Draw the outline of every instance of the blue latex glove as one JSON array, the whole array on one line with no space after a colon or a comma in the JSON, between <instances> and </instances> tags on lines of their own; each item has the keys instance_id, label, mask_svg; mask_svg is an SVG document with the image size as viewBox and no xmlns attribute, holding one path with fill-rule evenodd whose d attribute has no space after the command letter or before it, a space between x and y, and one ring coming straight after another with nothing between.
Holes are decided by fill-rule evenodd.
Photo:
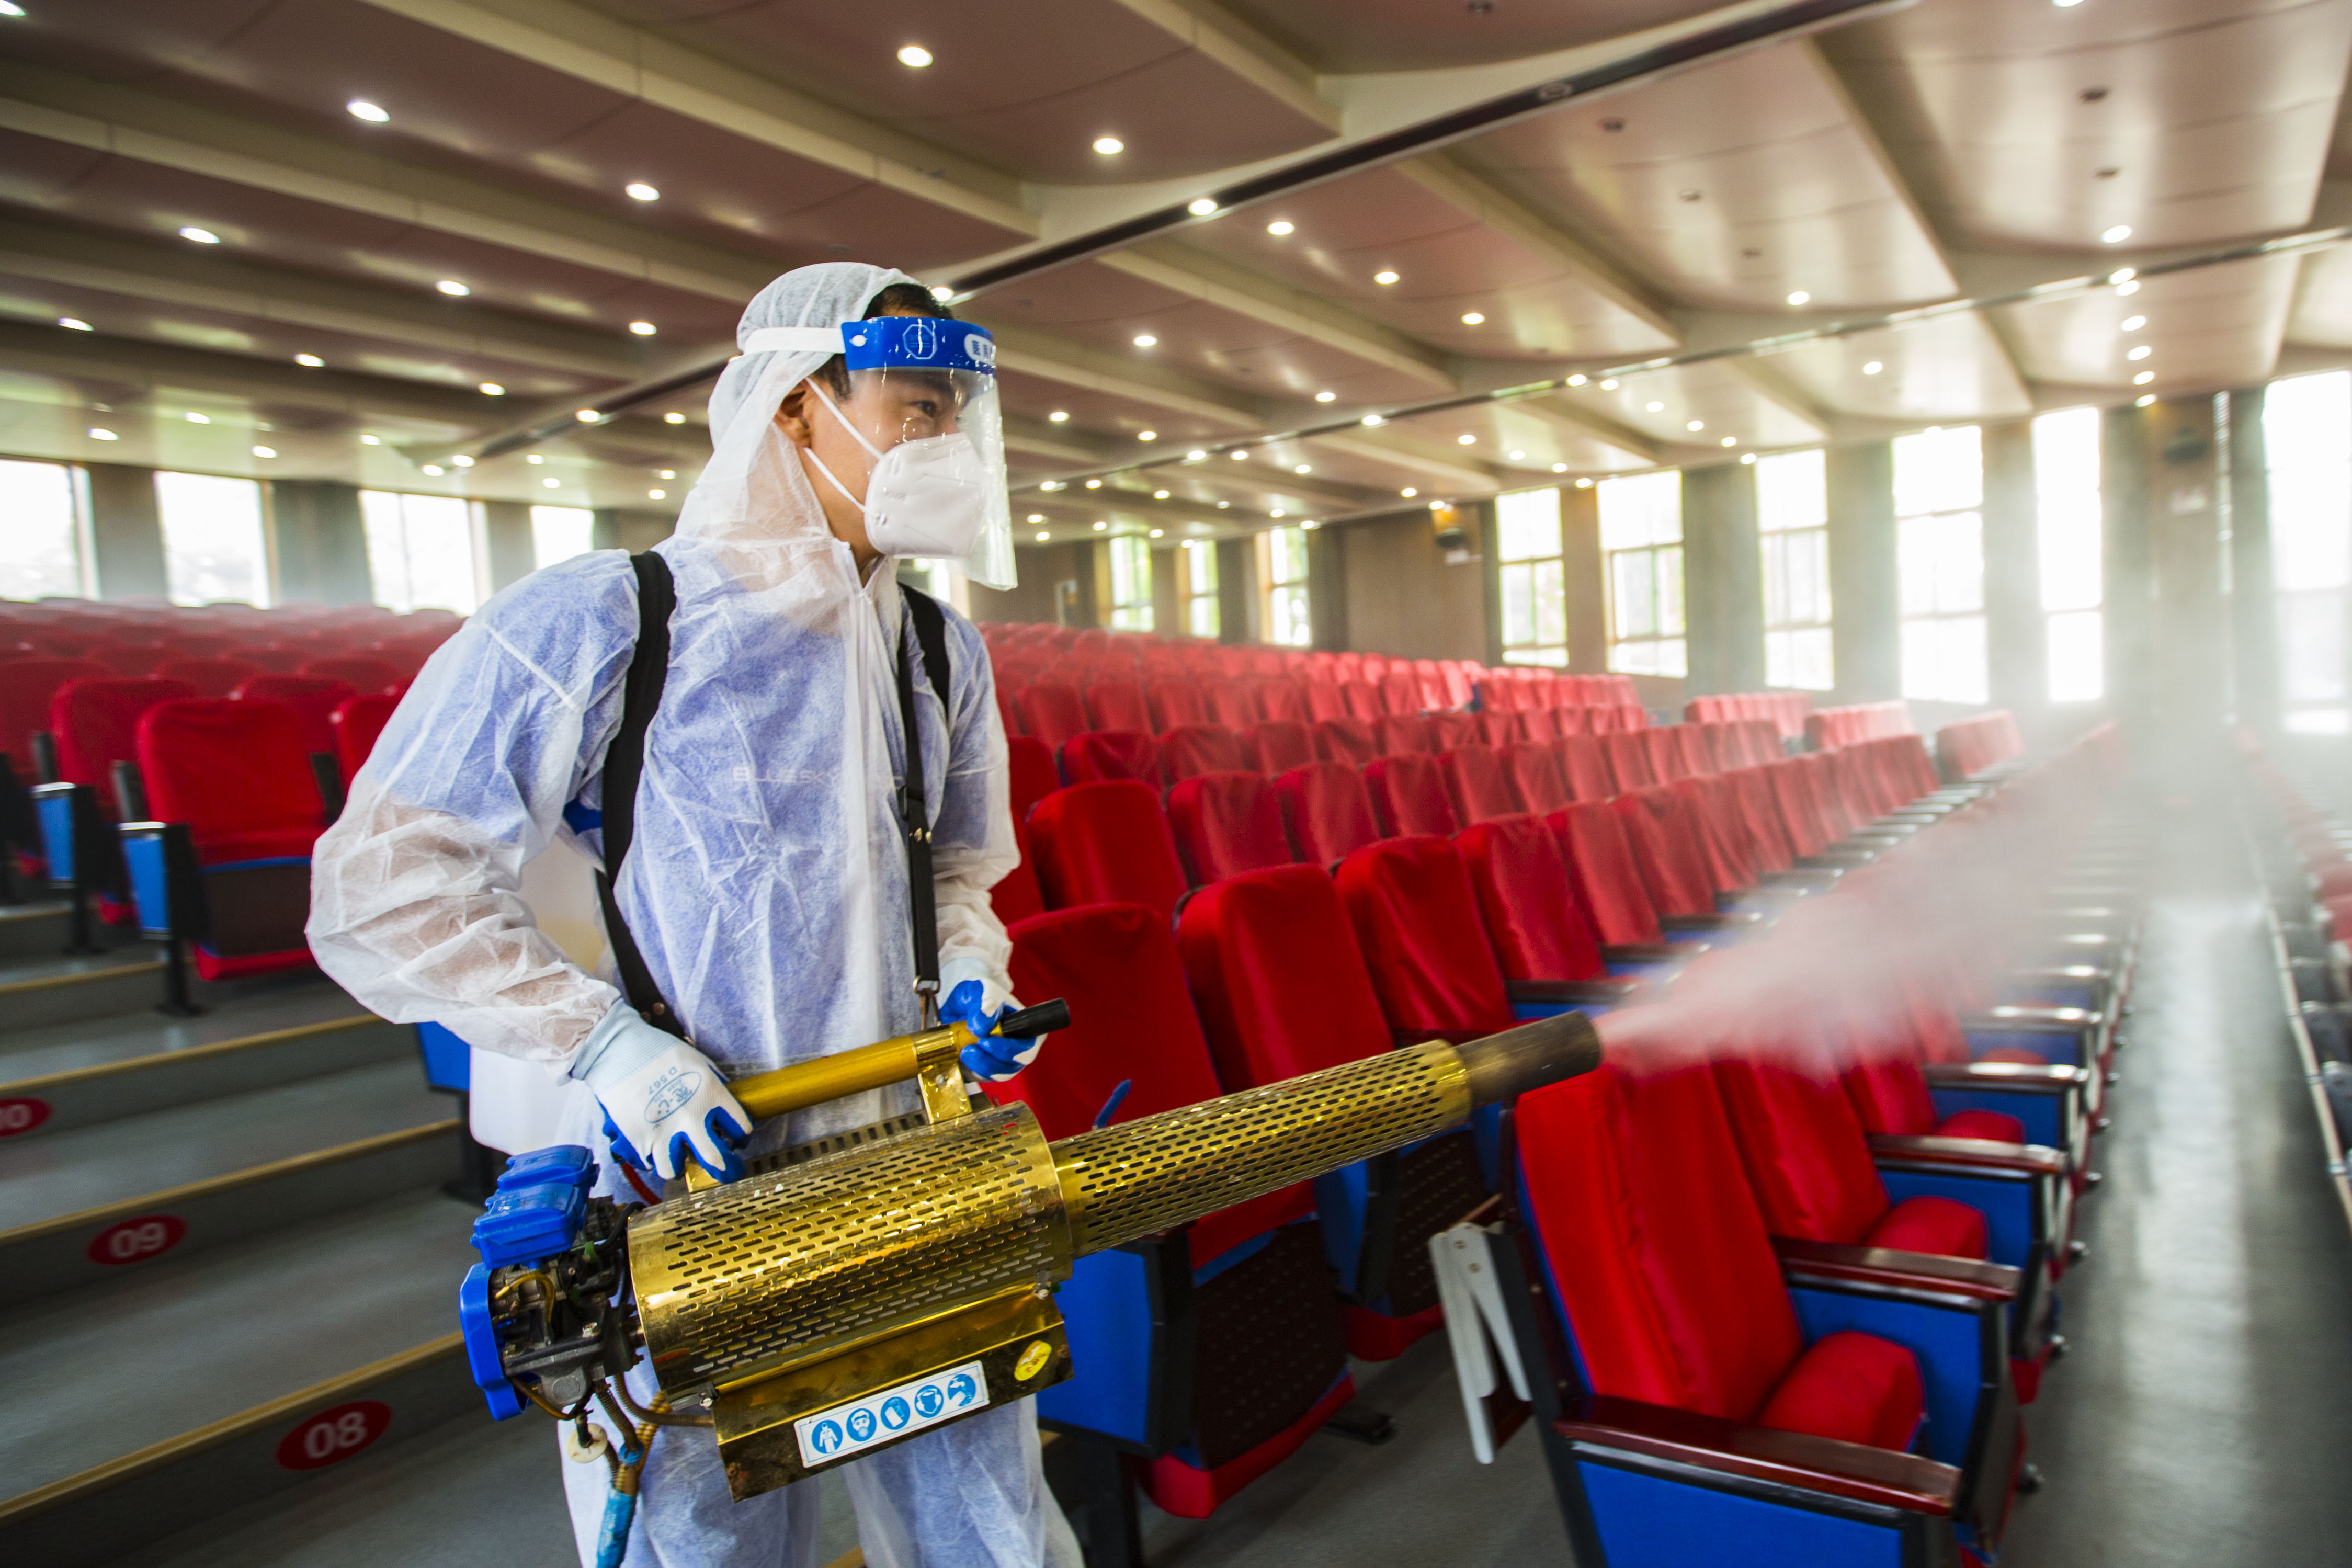
<instances>
[{"instance_id":1,"label":"blue latex glove","mask_svg":"<svg viewBox=\"0 0 2352 1568\"><path fill-rule=\"evenodd\" d=\"M994 1036L996 1024L1014 1009L1010 996L991 1007L988 984L979 979L965 979L949 989L940 1009L942 1023L962 1022L980 1040L961 1051L960 1059L967 1071L982 1081L1002 1081L1014 1076L1035 1058L1045 1037L1042 1035L1024 1040Z\"/></svg>"},{"instance_id":2,"label":"blue latex glove","mask_svg":"<svg viewBox=\"0 0 2352 1568\"><path fill-rule=\"evenodd\" d=\"M751 1120L731 1094L717 1067L690 1044L647 1023L627 1004L617 1004L585 1040L572 1068L571 1076L588 1084L605 1110L605 1129L618 1158L640 1170L650 1169L666 1181L678 1177L688 1151L707 1170L731 1181L741 1173L733 1145L747 1137Z\"/></svg>"}]
</instances>

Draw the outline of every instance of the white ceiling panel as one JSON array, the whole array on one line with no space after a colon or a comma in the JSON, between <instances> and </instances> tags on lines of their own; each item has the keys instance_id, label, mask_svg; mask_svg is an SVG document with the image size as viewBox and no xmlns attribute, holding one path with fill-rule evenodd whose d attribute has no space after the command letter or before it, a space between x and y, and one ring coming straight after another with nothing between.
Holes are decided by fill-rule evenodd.
<instances>
[{"instance_id":1,"label":"white ceiling panel","mask_svg":"<svg viewBox=\"0 0 2352 1568\"><path fill-rule=\"evenodd\" d=\"M2004 308L2007 329L2036 381L2114 390L2166 392L2212 389L2256 383L2271 374L2294 301L2299 258L2281 256L2220 266L2169 277L2146 279L2128 296L2106 288L2084 296ZM2134 382L2142 372L2153 373L2150 383ZM2134 360L2132 351L2145 347L2148 353Z\"/></svg>"},{"instance_id":2,"label":"white ceiling panel","mask_svg":"<svg viewBox=\"0 0 2352 1568\"><path fill-rule=\"evenodd\" d=\"M1286 40L1321 68L1337 71L1396 71L1495 62L1557 50L1692 17L1714 8L1720 0L1580 0L1574 5L1434 5L1426 0L1227 0L1230 9L1252 18L1264 31Z\"/></svg>"},{"instance_id":3,"label":"white ceiling panel","mask_svg":"<svg viewBox=\"0 0 2352 1568\"><path fill-rule=\"evenodd\" d=\"M1774 447L1821 440L1827 433L1802 414L1769 396L1728 362L1712 361L1594 381L1568 388L1558 395L1570 406L1591 412L1662 446L1697 450L1720 448L1721 438L1728 435L1742 447Z\"/></svg>"},{"instance_id":4,"label":"white ceiling panel","mask_svg":"<svg viewBox=\"0 0 2352 1568\"><path fill-rule=\"evenodd\" d=\"M2034 402L2002 345L1982 315L1944 316L1904 327L1819 341L1772 354L1760 363L1789 380L1830 412L1895 421L1958 422L2020 416L2032 412Z\"/></svg>"},{"instance_id":5,"label":"white ceiling panel","mask_svg":"<svg viewBox=\"0 0 2352 1568\"><path fill-rule=\"evenodd\" d=\"M2291 343L2317 347L2352 350L2352 248L2337 246L2305 258L2286 337Z\"/></svg>"}]
</instances>

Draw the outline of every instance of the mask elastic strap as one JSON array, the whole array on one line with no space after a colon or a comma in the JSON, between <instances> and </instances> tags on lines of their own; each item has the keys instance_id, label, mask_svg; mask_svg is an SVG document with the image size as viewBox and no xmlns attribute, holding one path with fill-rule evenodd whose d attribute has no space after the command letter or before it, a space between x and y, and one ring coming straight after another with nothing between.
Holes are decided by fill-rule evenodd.
<instances>
[{"instance_id":1,"label":"mask elastic strap","mask_svg":"<svg viewBox=\"0 0 2352 1568\"><path fill-rule=\"evenodd\" d=\"M799 450L850 504L859 509L862 515L866 511L867 503L853 494L824 462L814 453L813 448L803 447Z\"/></svg>"}]
</instances>

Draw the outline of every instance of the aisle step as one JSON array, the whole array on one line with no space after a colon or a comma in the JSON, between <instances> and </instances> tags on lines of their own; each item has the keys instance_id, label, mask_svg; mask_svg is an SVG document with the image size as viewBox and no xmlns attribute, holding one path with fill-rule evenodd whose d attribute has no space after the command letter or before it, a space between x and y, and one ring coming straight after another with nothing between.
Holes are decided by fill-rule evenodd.
<instances>
[{"instance_id":1,"label":"aisle step","mask_svg":"<svg viewBox=\"0 0 2352 1568\"><path fill-rule=\"evenodd\" d=\"M370 1202L383 1194L438 1182L457 1174L459 1155L451 1100L425 1089L414 1061L393 1061L0 1149L0 1305L12 1305L84 1283L110 1280L254 1234Z\"/></svg>"},{"instance_id":2,"label":"aisle step","mask_svg":"<svg viewBox=\"0 0 2352 1568\"><path fill-rule=\"evenodd\" d=\"M15 1031L154 1007L162 998L164 964L152 944L138 943L100 954L21 957L0 962L0 1031Z\"/></svg>"},{"instance_id":3,"label":"aisle step","mask_svg":"<svg viewBox=\"0 0 2352 1568\"><path fill-rule=\"evenodd\" d=\"M61 955L70 937L69 907L62 900L44 899L21 905L0 906L0 958Z\"/></svg>"},{"instance_id":4,"label":"aisle step","mask_svg":"<svg viewBox=\"0 0 2352 1568\"><path fill-rule=\"evenodd\" d=\"M7 1387L9 1421L0 1425L0 1474L14 1495L0 1502L0 1560L55 1565L104 1562L353 1458L389 1437L420 1432L480 1406L453 1329L457 1286L475 1255L466 1240L473 1208L424 1188L184 1259L167 1258L125 1280L61 1293L10 1312L9 1333L0 1341L0 1387Z\"/></svg>"}]
</instances>

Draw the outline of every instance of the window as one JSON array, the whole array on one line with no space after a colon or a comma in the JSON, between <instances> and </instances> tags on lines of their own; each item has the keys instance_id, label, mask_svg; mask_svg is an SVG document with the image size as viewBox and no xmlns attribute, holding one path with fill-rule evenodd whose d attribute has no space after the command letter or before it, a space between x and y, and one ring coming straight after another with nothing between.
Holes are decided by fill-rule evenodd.
<instances>
[{"instance_id":1,"label":"window","mask_svg":"<svg viewBox=\"0 0 2352 1568\"><path fill-rule=\"evenodd\" d=\"M2273 580L2277 591L2284 720L2286 729L2307 733L2343 734L2352 730L2352 711L2347 711L2347 587L2352 587L2352 374L2337 372L2275 382L2266 391L2263 414Z\"/></svg>"},{"instance_id":2,"label":"window","mask_svg":"<svg viewBox=\"0 0 2352 1568\"><path fill-rule=\"evenodd\" d=\"M269 568L259 483L249 479L162 471L154 476L165 557L168 594L174 604L197 605L214 601L235 601L266 608L271 602Z\"/></svg>"},{"instance_id":3,"label":"window","mask_svg":"<svg viewBox=\"0 0 2352 1568\"><path fill-rule=\"evenodd\" d=\"M1767 686L1826 691L1835 686L1833 658L1824 453L1816 449L1763 458L1754 466L1761 554Z\"/></svg>"},{"instance_id":4,"label":"window","mask_svg":"<svg viewBox=\"0 0 2352 1568\"><path fill-rule=\"evenodd\" d=\"M8 520L0 531L0 599L32 599L44 596L94 597L97 592L85 536L86 518L78 501L77 471L59 464L0 460L0 516Z\"/></svg>"},{"instance_id":5,"label":"window","mask_svg":"<svg viewBox=\"0 0 2352 1568\"><path fill-rule=\"evenodd\" d=\"M2040 595L2044 617L2047 695L2052 702L2095 701L2104 692L2103 613L2103 513L2101 493L2102 414L2095 407L2053 412L2035 418L2031 426L2035 475Z\"/></svg>"},{"instance_id":6,"label":"window","mask_svg":"<svg viewBox=\"0 0 2352 1568\"><path fill-rule=\"evenodd\" d=\"M375 603L404 612L420 608L441 608L470 616L479 605L472 507L463 499L362 490L361 503ZM538 550L539 528L534 517L534 550Z\"/></svg>"},{"instance_id":7,"label":"window","mask_svg":"<svg viewBox=\"0 0 2352 1568\"><path fill-rule=\"evenodd\" d=\"M1680 472L1667 471L1600 482L1597 490L1609 613L1608 667L1612 671L1679 678L1686 674Z\"/></svg>"},{"instance_id":8,"label":"window","mask_svg":"<svg viewBox=\"0 0 2352 1568\"><path fill-rule=\"evenodd\" d=\"M1982 466L1979 430L1971 427L1936 428L1897 438L1893 443L1895 507L1897 529L1903 695L1907 699L1983 704L1989 696L1981 530Z\"/></svg>"},{"instance_id":9,"label":"window","mask_svg":"<svg viewBox=\"0 0 2352 1568\"><path fill-rule=\"evenodd\" d=\"M1569 661L1566 635L1565 572L1559 489L1550 488L1502 494L1496 501L1505 663L1565 668Z\"/></svg>"},{"instance_id":10,"label":"window","mask_svg":"<svg viewBox=\"0 0 2352 1568\"><path fill-rule=\"evenodd\" d=\"M1297 527L1274 530L1258 536L1259 563L1264 597L1265 640L1283 646L1307 647L1312 643L1306 532Z\"/></svg>"},{"instance_id":11,"label":"window","mask_svg":"<svg viewBox=\"0 0 2352 1568\"><path fill-rule=\"evenodd\" d=\"M530 510L534 552L534 569L541 569L592 551L594 514L590 509L533 505Z\"/></svg>"},{"instance_id":12,"label":"window","mask_svg":"<svg viewBox=\"0 0 2352 1568\"><path fill-rule=\"evenodd\" d=\"M1222 634L1216 545L1207 541L1186 541L1181 548L1178 581L1185 633L1192 637L1214 639Z\"/></svg>"},{"instance_id":13,"label":"window","mask_svg":"<svg viewBox=\"0 0 2352 1568\"><path fill-rule=\"evenodd\" d=\"M1150 631L1153 629L1151 553L1147 540L1134 535L1119 535L1108 541L1111 584L1111 628L1119 630Z\"/></svg>"}]
</instances>

